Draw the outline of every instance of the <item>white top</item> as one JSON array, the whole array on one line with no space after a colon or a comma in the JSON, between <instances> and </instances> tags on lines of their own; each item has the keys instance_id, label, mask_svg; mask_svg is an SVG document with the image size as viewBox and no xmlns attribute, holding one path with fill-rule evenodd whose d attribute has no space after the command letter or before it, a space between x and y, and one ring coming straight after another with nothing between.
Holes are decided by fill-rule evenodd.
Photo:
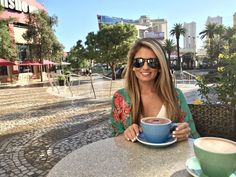
<instances>
[{"instance_id":1,"label":"white top","mask_svg":"<svg viewBox=\"0 0 236 177\"><path fill-rule=\"evenodd\" d=\"M167 115L166 107L163 105L165 104L163 104L159 112L156 117L157 118L168 118ZM141 118L143 118L143 116L141 113Z\"/></svg>"},{"instance_id":2,"label":"white top","mask_svg":"<svg viewBox=\"0 0 236 177\"><path fill-rule=\"evenodd\" d=\"M163 104L160 110L160 111L156 117L159 118L168 118L167 115L166 107L163 105L165 104Z\"/></svg>"}]
</instances>

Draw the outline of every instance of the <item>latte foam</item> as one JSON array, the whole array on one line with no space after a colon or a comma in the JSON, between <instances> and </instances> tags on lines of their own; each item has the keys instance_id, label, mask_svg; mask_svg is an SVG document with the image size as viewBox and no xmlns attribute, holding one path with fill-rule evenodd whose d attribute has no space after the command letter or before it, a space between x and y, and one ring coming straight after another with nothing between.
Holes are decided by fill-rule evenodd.
<instances>
[{"instance_id":1,"label":"latte foam","mask_svg":"<svg viewBox=\"0 0 236 177\"><path fill-rule=\"evenodd\" d=\"M157 118L146 118L148 119L144 119L144 122L152 124L165 124L170 122L171 121L167 119Z\"/></svg>"},{"instance_id":2,"label":"latte foam","mask_svg":"<svg viewBox=\"0 0 236 177\"><path fill-rule=\"evenodd\" d=\"M204 149L204 150L216 153L236 153L236 142L235 142L228 140L220 138L215 138L211 137L213 138L202 138L195 140L194 144L198 147Z\"/></svg>"}]
</instances>

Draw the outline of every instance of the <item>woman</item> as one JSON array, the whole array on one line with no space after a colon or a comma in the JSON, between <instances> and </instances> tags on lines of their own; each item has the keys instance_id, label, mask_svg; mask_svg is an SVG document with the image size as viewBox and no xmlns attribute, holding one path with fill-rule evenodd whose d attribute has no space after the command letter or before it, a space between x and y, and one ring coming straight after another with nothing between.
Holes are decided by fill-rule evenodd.
<instances>
[{"instance_id":1,"label":"woman","mask_svg":"<svg viewBox=\"0 0 236 177\"><path fill-rule=\"evenodd\" d=\"M186 140L189 136L193 138L199 137L189 109L183 94L179 89L174 88L166 58L165 53L160 43L154 39L150 38L144 38L137 41L130 50L128 54L128 60L125 77L125 88L119 90L114 94L110 119L113 129L113 135L116 136L123 133L125 138L133 142L136 141L138 135L141 130L140 125L140 120L144 117L165 117L170 119L174 122L179 122L178 126L172 135L177 138L178 141Z\"/></svg>"}]
</instances>

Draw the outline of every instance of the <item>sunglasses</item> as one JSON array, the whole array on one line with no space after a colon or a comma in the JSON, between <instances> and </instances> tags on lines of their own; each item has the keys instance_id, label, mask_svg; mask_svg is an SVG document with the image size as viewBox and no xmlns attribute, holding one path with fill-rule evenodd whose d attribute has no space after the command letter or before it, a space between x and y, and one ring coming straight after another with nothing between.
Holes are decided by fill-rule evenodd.
<instances>
[{"instance_id":1,"label":"sunglasses","mask_svg":"<svg viewBox=\"0 0 236 177\"><path fill-rule=\"evenodd\" d=\"M143 67L145 62L147 62L148 66L154 69L156 69L160 68L160 63L158 59L159 58L150 58L146 59L142 58L134 58L133 61L133 66L137 68L139 68Z\"/></svg>"}]
</instances>

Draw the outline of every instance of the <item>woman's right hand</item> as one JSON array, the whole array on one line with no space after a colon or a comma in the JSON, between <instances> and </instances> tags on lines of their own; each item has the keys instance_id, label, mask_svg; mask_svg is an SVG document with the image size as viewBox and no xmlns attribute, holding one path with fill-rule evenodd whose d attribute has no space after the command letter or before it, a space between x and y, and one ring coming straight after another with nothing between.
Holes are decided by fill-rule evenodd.
<instances>
[{"instance_id":1,"label":"woman's right hand","mask_svg":"<svg viewBox=\"0 0 236 177\"><path fill-rule=\"evenodd\" d=\"M124 132L124 136L126 140L127 139L129 141L135 142L137 138L137 137L139 134L139 133L141 130L138 125L134 123L135 124L133 124L127 128Z\"/></svg>"}]
</instances>

